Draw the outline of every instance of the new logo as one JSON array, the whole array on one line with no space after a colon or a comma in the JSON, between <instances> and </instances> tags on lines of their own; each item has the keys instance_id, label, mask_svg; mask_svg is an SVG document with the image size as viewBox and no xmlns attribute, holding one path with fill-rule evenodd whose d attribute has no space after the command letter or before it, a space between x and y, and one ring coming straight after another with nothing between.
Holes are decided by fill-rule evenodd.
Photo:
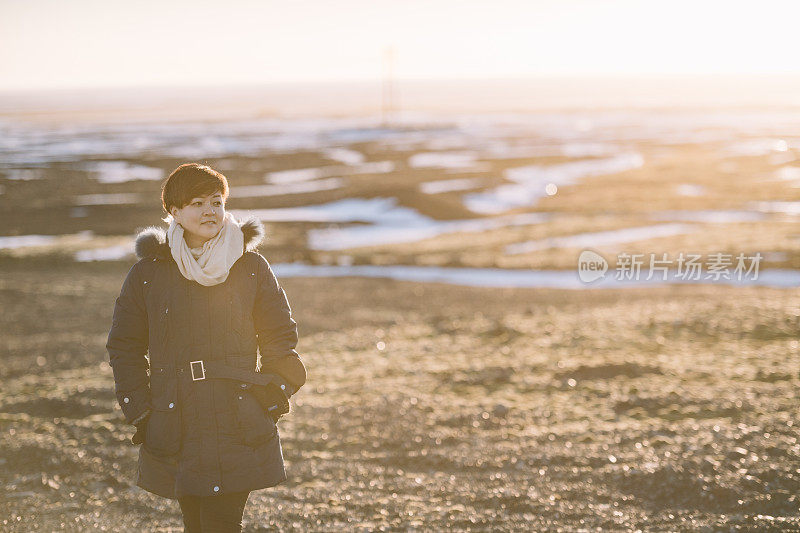
<instances>
[{"instance_id":1,"label":"new logo","mask_svg":"<svg viewBox=\"0 0 800 533\"><path fill-rule=\"evenodd\" d=\"M578 275L580 280L585 283L590 283L595 281L604 277L608 269L608 262L599 254L591 250L583 250L580 254L578 260Z\"/></svg>"}]
</instances>

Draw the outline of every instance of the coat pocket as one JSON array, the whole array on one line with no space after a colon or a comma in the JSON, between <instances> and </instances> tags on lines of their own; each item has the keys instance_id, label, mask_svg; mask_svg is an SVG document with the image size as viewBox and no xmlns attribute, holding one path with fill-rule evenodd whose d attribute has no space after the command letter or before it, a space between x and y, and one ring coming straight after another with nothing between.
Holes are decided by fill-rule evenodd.
<instances>
[{"instance_id":1,"label":"coat pocket","mask_svg":"<svg viewBox=\"0 0 800 533\"><path fill-rule=\"evenodd\" d=\"M235 410L240 438L244 444L251 447L255 447L269 440L277 434L277 426L270 416L266 413L261 405L258 401L249 391L250 385L246 383L246 387L240 387L235 398L236 406Z\"/></svg>"},{"instance_id":2,"label":"coat pocket","mask_svg":"<svg viewBox=\"0 0 800 533\"><path fill-rule=\"evenodd\" d=\"M151 414L147 423L147 427L144 445L151 454L159 456L169 456L177 454L180 450L181 442L179 412L175 409L164 410L160 409L154 409Z\"/></svg>"},{"instance_id":3,"label":"coat pocket","mask_svg":"<svg viewBox=\"0 0 800 533\"><path fill-rule=\"evenodd\" d=\"M177 383L174 377L160 372L161 368L156 368L151 376L152 412L147 423L144 445L153 455L162 456L176 455L180 451L181 443L181 429L180 410L177 404Z\"/></svg>"}]
</instances>

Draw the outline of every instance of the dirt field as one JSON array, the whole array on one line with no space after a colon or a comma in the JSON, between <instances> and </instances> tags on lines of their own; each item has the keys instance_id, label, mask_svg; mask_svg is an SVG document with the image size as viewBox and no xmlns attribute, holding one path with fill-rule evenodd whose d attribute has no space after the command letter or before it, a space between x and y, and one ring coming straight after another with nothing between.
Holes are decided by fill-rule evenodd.
<instances>
[{"instance_id":1,"label":"dirt field","mask_svg":"<svg viewBox=\"0 0 800 533\"><path fill-rule=\"evenodd\" d=\"M489 288L350 277L326 278L282 278L299 327L298 350L309 368L309 380L280 424L289 479L283 485L253 493L245 512L245 531L733 531L800 530L800 453L798 409L800 377L800 306L796 288L735 288L714 284L652 288L566 290ZM96 182L69 159L35 168L36 180L0 173L0 231L3 237L34 235L57 238L47 245L0 249L0 531L182 531L179 505L132 486L137 453L116 401L105 345L115 298L133 258L79 263L76 250L129 244L136 228L159 223L158 181ZM692 232L599 247L604 253L767 252L762 268L800 269L797 213L773 211L795 206L752 203L800 201L797 170L775 179L777 169L793 166L800 146L793 138L748 155L728 151L737 138L681 143L643 139L624 141L626 129L598 129L598 135L643 156L643 166L559 186L556 194L508 213L538 212L551 217L542 223L436 235L421 240L329 251L309 247L307 232L337 225L316 221L268 222L263 254L273 263L416 265L575 270L578 246L553 246L513 256L504 250L513 243L660 224L652 215L669 211L732 213L734 220L693 222ZM363 155L365 163L392 161L393 172L346 174L343 186L329 191L230 199L228 208L245 210L313 205L349 198L396 198L400 205L438 222L490 218L467 211L460 191L426 195L419 186L430 180L481 178L481 192L508 182L504 170L529 165L557 165L604 156L529 155L482 158L483 170L418 168L406 163L429 148L413 142L353 141L345 146ZM263 185L265 173L337 164L324 151L300 149L257 156L234 155L207 160L225 171L235 186ZM168 170L183 161L172 156L108 154L83 161L111 159ZM142 194L137 203L75 205L79 194ZM439 144L454 143L444 129Z\"/></svg>"},{"instance_id":2,"label":"dirt field","mask_svg":"<svg viewBox=\"0 0 800 533\"><path fill-rule=\"evenodd\" d=\"M495 290L348 278L335 280L289 279L284 284L300 325L300 351L309 368L309 382L280 426L290 480L278 487L252 493L245 515L245 531L464 529L508 531L533 530L703 530L800 527L797 423L800 308L794 291L682 287L615 291ZM104 348L109 309L126 268L120 264L70 265L57 269L6 264L2 281L3 383L0 433L3 531L182 530L178 505L131 486L136 452L113 396L113 381Z\"/></svg>"}]
</instances>

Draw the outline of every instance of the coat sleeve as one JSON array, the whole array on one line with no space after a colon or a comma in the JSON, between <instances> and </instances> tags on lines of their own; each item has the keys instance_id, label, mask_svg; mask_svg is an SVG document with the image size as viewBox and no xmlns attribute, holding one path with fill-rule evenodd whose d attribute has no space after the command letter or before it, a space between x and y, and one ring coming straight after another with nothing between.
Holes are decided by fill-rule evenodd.
<instances>
[{"instance_id":1,"label":"coat sleeve","mask_svg":"<svg viewBox=\"0 0 800 533\"><path fill-rule=\"evenodd\" d=\"M280 286L267 260L259 254L257 275L258 283L255 301L253 317L257 335L262 367L269 366L270 361L288 356L299 357L295 349L298 341L297 323L292 318L291 310L285 292Z\"/></svg>"},{"instance_id":2,"label":"coat sleeve","mask_svg":"<svg viewBox=\"0 0 800 533\"><path fill-rule=\"evenodd\" d=\"M106 346L115 381L115 393L127 423L133 423L142 417L151 407L149 377L148 373L149 363L145 356L148 351L149 340L148 321L143 292L143 282L138 265L134 265L130 270L124 282L119 296L116 300L111 327Z\"/></svg>"}]
</instances>

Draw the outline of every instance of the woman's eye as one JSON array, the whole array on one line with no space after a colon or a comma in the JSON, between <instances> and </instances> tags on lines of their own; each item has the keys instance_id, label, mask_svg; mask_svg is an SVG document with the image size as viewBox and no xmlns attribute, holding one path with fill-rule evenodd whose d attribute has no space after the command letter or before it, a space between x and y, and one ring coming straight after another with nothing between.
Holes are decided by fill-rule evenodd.
<instances>
[{"instance_id":1,"label":"woman's eye","mask_svg":"<svg viewBox=\"0 0 800 533\"><path fill-rule=\"evenodd\" d=\"M213 205L217 206L221 206L222 204L222 203L218 201Z\"/></svg>"}]
</instances>

